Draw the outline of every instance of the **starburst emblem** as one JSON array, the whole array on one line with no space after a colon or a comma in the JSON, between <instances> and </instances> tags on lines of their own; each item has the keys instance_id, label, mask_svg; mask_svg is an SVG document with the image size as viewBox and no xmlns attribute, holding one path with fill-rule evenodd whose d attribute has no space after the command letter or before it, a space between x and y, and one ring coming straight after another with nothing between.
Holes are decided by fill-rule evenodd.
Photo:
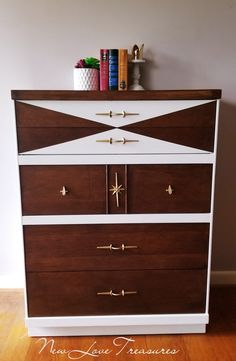
<instances>
[{"instance_id":1,"label":"starburst emblem","mask_svg":"<svg viewBox=\"0 0 236 361\"><path fill-rule=\"evenodd\" d=\"M120 192L125 190L122 185L121 183L119 186L118 182L119 184L118 179L118 175L116 171L115 176L115 185L112 185L110 189L108 190L113 193L111 194L116 196L116 204L118 208L119 206L119 194Z\"/></svg>"}]
</instances>

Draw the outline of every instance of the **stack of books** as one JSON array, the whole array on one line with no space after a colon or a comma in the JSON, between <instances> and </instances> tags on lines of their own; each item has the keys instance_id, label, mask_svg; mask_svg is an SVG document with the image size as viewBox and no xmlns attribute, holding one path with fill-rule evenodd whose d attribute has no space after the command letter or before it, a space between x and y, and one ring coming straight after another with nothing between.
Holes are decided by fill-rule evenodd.
<instances>
[{"instance_id":1,"label":"stack of books","mask_svg":"<svg viewBox=\"0 0 236 361\"><path fill-rule=\"evenodd\" d=\"M125 91L128 89L128 49L100 49L100 91L114 90Z\"/></svg>"}]
</instances>

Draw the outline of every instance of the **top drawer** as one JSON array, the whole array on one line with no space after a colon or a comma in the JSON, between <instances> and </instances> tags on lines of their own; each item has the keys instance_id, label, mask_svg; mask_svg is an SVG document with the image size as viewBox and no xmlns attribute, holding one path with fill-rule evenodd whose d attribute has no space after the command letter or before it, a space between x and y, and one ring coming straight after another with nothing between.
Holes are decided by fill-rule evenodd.
<instances>
[{"instance_id":1,"label":"top drawer","mask_svg":"<svg viewBox=\"0 0 236 361\"><path fill-rule=\"evenodd\" d=\"M97 154L174 153L199 153L212 152L214 148L214 136L216 112L216 101L204 100L176 100L164 101L160 100L148 101L141 101L16 101L16 112L19 153L30 154Z\"/></svg>"}]
</instances>

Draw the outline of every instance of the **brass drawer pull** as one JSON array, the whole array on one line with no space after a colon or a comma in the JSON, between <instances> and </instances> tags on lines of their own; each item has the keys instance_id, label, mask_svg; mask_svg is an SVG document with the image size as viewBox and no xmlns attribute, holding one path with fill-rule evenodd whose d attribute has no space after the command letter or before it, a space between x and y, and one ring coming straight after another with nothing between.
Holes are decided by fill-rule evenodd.
<instances>
[{"instance_id":1,"label":"brass drawer pull","mask_svg":"<svg viewBox=\"0 0 236 361\"><path fill-rule=\"evenodd\" d=\"M97 114L95 115L108 115L106 116L112 117L113 114L111 110L108 112L95 113Z\"/></svg>"},{"instance_id":2,"label":"brass drawer pull","mask_svg":"<svg viewBox=\"0 0 236 361\"><path fill-rule=\"evenodd\" d=\"M120 192L125 190L126 189L122 187L122 184L119 185L118 178L118 174L116 171L115 176L115 185L111 185L113 186L108 190L113 193L111 194L116 196L116 206L119 207L119 194Z\"/></svg>"},{"instance_id":3,"label":"brass drawer pull","mask_svg":"<svg viewBox=\"0 0 236 361\"><path fill-rule=\"evenodd\" d=\"M173 195L171 194L175 191L174 190L170 184L167 189L165 190L169 195Z\"/></svg>"},{"instance_id":4,"label":"brass drawer pull","mask_svg":"<svg viewBox=\"0 0 236 361\"><path fill-rule=\"evenodd\" d=\"M131 142L139 142L139 140L133 140L125 139L123 136L123 138L119 140L115 140L116 143L120 143L125 144Z\"/></svg>"},{"instance_id":5,"label":"brass drawer pull","mask_svg":"<svg viewBox=\"0 0 236 361\"><path fill-rule=\"evenodd\" d=\"M66 196L69 191L68 191L64 185L63 184L62 190L61 188L60 193L63 195L61 196Z\"/></svg>"},{"instance_id":6,"label":"brass drawer pull","mask_svg":"<svg viewBox=\"0 0 236 361\"><path fill-rule=\"evenodd\" d=\"M122 243L122 245L118 247L113 246L112 244L105 246L98 246L95 248L100 249L107 249L111 251L114 250L118 250L125 251L127 249L136 249L139 247L137 246L129 246L129 245L127 246Z\"/></svg>"},{"instance_id":7,"label":"brass drawer pull","mask_svg":"<svg viewBox=\"0 0 236 361\"><path fill-rule=\"evenodd\" d=\"M100 139L96 140L96 142L107 143L112 144L113 141L112 138L107 138L109 139Z\"/></svg>"},{"instance_id":8,"label":"brass drawer pull","mask_svg":"<svg viewBox=\"0 0 236 361\"><path fill-rule=\"evenodd\" d=\"M123 138L115 140L111 138L105 139L97 139L96 142L107 143L111 144L116 143L120 143L124 144L134 142L139 142L139 140L125 139L123 136Z\"/></svg>"},{"instance_id":9,"label":"brass drawer pull","mask_svg":"<svg viewBox=\"0 0 236 361\"><path fill-rule=\"evenodd\" d=\"M114 113L110 110L111 111L107 112L96 113L96 115L102 115L109 116L111 118L113 116L122 116L124 119L126 116L133 115L139 115L139 113L131 112L121 111L123 112L116 112Z\"/></svg>"},{"instance_id":10,"label":"brass drawer pull","mask_svg":"<svg viewBox=\"0 0 236 361\"><path fill-rule=\"evenodd\" d=\"M114 114L117 115L121 115L124 119L126 116L133 115L139 115L139 113L128 112L122 111L123 112L118 112Z\"/></svg>"},{"instance_id":11,"label":"brass drawer pull","mask_svg":"<svg viewBox=\"0 0 236 361\"><path fill-rule=\"evenodd\" d=\"M117 293L113 292L113 290L101 292L97 292L97 295L100 296L100 295L103 296L113 296L117 297L118 296L122 296L136 294L139 292L135 291L125 291L123 288L121 291Z\"/></svg>"}]
</instances>

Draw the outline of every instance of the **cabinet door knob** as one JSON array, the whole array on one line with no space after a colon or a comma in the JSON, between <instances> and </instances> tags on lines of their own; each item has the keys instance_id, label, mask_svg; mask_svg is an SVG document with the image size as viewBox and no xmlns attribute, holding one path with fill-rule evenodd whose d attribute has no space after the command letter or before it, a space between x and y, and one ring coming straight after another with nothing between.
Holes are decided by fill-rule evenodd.
<instances>
[{"instance_id":1,"label":"cabinet door knob","mask_svg":"<svg viewBox=\"0 0 236 361\"><path fill-rule=\"evenodd\" d=\"M117 247L116 247L111 244L110 245L98 246L95 248L100 249L107 249L111 251L114 250L125 251L127 249L136 249L139 247L137 246L130 246L132 245L128 246L130 245L126 246L126 245L122 243L122 245Z\"/></svg>"},{"instance_id":2,"label":"cabinet door knob","mask_svg":"<svg viewBox=\"0 0 236 361\"><path fill-rule=\"evenodd\" d=\"M175 191L174 190L170 184L167 189L165 190L169 195L173 195L171 194Z\"/></svg>"},{"instance_id":3,"label":"cabinet door knob","mask_svg":"<svg viewBox=\"0 0 236 361\"><path fill-rule=\"evenodd\" d=\"M63 186L61 190L60 189L60 194L61 192L62 196L66 196L69 191L67 190L65 186Z\"/></svg>"},{"instance_id":4,"label":"cabinet door knob","mask_svg":"<svg viewBox=\"0 0 236 361\"><path fill-rule=\"evenodd\" d=\"M136 291L126 291L123 289L119 292L113 292L113 290L101 292L97 292L97 295L100 296L115 296L115 297L119 296L123 296L135 294L139 293Z\"/></svg>"}]
</instances>

